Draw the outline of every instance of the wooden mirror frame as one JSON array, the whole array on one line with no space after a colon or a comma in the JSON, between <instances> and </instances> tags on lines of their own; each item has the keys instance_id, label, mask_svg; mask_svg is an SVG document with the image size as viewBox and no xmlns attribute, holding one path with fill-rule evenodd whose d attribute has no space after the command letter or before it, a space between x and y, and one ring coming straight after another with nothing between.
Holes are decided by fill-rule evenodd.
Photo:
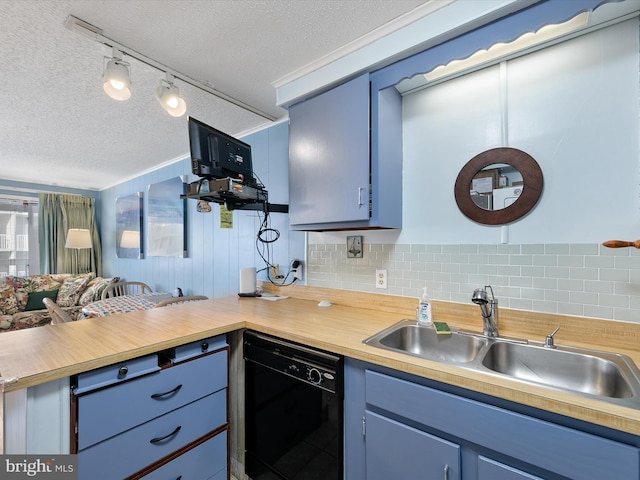
<instances>
[{"instance_id":1,"label":"wooden mirror frame","mask_svg":"<svg viewBox=\"0 0 640 480\"><path fill-rule=\"evenodd\" d=\"M533 157L518 149L507 147L501 147L485 151L472 158L461 170L455 182L454 193L457 205L463 214L475 222L487 225L501 225L510 223L524 216L531 211L538 201L541 195L543 187L543 175L540 167ZM522 194L511 206L498 210L485 210L474 203L470 194L470 185L475 175L484 168L493 164L507 164L517 169L522 175L524 186Z\"/></svg>"}]
</instances>

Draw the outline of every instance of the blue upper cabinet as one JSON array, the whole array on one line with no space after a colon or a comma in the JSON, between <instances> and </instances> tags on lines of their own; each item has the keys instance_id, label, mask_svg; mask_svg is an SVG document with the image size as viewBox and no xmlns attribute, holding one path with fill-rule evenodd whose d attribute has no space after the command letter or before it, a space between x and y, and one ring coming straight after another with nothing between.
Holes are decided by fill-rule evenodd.
<instances>
[{"instance_id":1,"label":"blue upper cabinet","mask_svg":"<svg viewBox=\"0 0 640 480\"><path fill-rule=\"evenodd\" d=\"M289 210L291 230L319 230L382 228L401 228L402 177L401 130L401 98L395 89L389 89L380 96L376 91L374 99L370 98L369 75L365 74L317 96L291 106L289 110L290 121L289 140ZM391 126L382 135L378 134L382 122Z\"/></svg>"}]
</instances>

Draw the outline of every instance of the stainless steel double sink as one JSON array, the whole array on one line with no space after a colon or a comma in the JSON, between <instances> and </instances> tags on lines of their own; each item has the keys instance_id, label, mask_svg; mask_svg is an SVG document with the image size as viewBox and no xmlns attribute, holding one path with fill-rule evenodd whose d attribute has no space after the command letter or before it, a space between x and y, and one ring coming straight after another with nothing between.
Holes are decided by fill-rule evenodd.
<instances>
[{"instance_id":1,"label":"stainless steel double sink","mask_svg":"<svg viewBox=\"0 0 640 480\"><path fill-rule=\"evenodd\" d=\"M554 348L544 347L542 343L502 338L490 338L475 333L453 328L450 334L437 334L433 327L420 325L414 320L403 320L365 340L365 344L391 351L399 352L443 363L505 377L602 400L616 404L640 409L640 371L628 356L596 350L558 345Z\"/></svg>"}]
</instances>

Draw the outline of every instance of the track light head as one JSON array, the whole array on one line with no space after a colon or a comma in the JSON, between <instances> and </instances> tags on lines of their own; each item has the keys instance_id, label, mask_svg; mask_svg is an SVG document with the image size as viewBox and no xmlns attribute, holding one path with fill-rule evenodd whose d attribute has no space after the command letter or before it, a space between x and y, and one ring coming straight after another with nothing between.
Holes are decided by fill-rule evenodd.
<instances>
[{"instance_id":1,"label":"track light head","mask_svg":"<svg viewBox=\"0 0 640 480\"><path fill-rule=\"evenodd\" d=\"M124 62L118 55L116 50L114 50L113 56L107 63L104 71L103 80L103 91L110 97L119 101L124 101L129 99L131 95L131 83L129 74L128 63Z\"/></svg>"},{"instance_id":2,"label":"track light head","mask_svg":"<svg viewBox=\"0 0 640 480\"><path fill-rule=\"evenodd\" d=\"M186 103L180 95L179 89L173 83L173 77L169 74L167 74L167 80L161 80L159 85L156 90L156 98L166 111L171 115L175 117L181 117L186 111Z\"/></svg>"}]
</instances>

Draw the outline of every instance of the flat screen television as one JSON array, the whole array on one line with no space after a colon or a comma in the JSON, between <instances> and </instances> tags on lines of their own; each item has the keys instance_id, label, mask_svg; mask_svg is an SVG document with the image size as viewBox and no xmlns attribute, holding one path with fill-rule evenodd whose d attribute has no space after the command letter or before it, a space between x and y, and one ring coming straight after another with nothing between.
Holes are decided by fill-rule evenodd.
<instances>
[{"instance_id":1,"label":"flat screen television","mask_svg":"<svg viewBox=\"0 0 640 480\"><path fill-rule=\"evenodd\" d=\"M188 117L188 123L192 171L195 175L208 179L232 178L238 179L243 183L249 185L255 185L256 181L253 174L251 151L251 146L194 118Z\"/></svg>"}]
</instances>

